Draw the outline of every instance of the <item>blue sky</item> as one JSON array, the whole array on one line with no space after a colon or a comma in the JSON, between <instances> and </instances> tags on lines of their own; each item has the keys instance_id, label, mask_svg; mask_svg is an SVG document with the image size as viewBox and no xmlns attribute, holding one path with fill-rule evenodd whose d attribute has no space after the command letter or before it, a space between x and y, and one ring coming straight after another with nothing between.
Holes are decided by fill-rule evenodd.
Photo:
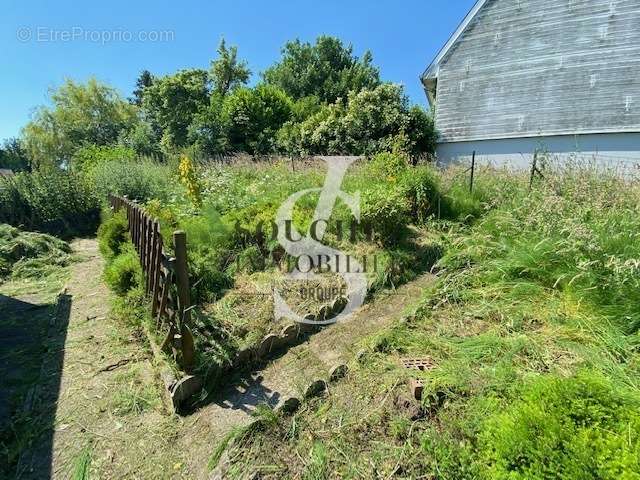
<instances>
[{"instance_id":1,"label":"blue sky","mask_svg":"<svg viewBox=\"0 0 640 480\"><path fill-rule=\"evenodd\" d=\"M2 60L0 79L0 139L18 135L20 129L29 119L34 107L47 103L48 89L59 85L66 77L84 81L91 75L114 86L125 96L129 96L139 72L144 68L160 75L191 67L208 68L221 37L239 47L239 55L247 60L254 74L251 82L259 80L259 73L279 58L281 46L288 40L298 38L311 41L321 34L334 35L353 45L356 55L371 49L383 79L404 84L412 101L427 105L418 77L473 5L474 0L407 0L400 2L364 0L335 0L207 1L132 1L74 2L63 0L4 0L0 22L0 52Z\"/></svg>"}]
</instances>

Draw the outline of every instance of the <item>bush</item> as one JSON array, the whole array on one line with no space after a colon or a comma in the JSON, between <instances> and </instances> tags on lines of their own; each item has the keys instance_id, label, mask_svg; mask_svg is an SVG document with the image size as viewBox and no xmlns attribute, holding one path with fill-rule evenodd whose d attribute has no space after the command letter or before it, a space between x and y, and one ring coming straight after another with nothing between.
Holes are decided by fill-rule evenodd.
<instances>
[{"instance_id":1,"label":"bush","mask_svg":"<svg viewBox=\"0 0 640 480\"><path fill-rule=\"evenodd\" d=\"M299 124L286 124L283 131L278 134L278 148L286 153L371 155L381 151L392 151L402 136L404 149L407 154L415 155L425 153L433 153L437 136L433 120L430 115L419 107L409 108L407 98L401 86L392 84L382 84L373 89L350 93L346 102L342 99L332 104L326 105Z\"/></svg>"},{"instance_id":2,"label":"bush","mask_svg":"<svg viewBox=\"0 0 640 480\"><path fill-rule=\"evenodd\" d=\"M136 156L136 152L131 148L119 145L100 146L98 145L87 145L77 150L74 154L72 161L72 167L78 171L89 172L99 165L112 161L127 161L131 162L135 160Z\"/></svg>"},{"instance_id":3,"label":"bush","mask_svg":"<svg viewBox=\"0 0 640 480\"><path fill-rule=\"evenodd\" d=\"M233 285L233 279L223 271L226 256L215 250L200 249L196 250L189 249L189 271L191 279L192 303L201 303L218 299L223 291Z\"/></svg>"},{"instance_id":4,"label":"bush","mask_svg":"<svg viewBox=\"0 0 640 480\"><path fill-rule=\"evenodd\" d=\"M409 223L411 208L408 200L399 189L390 189L387 185L381 184L370 190L362 192L361 203L361 221L366 229L371 229L378 240L385 245L391 245L397 243L406 231L407 224Z\"/></svg>"},{"instance_id":5,"label":"bush","mask_svg":"<svg viewBox=\"0 0 640 480\"><path fill-rule=\"evenodd\" d=\"M389 180L394 180L408 170L409 164L408 158L405 155L391 152L383 152L374 156L369 163L368 167L371 172Z\"/></svg>"},{"instance_id":6,"label":"bush","mask_svg":"<svg viewBox=\"0 0 640 480\"><path fill-rule=\"evenodd\" d=\"M221 120L227 127L227 134L231 149L235 151L243 151L252 154L265 154L275 152L275 140L277 131L292 117L292 100L282 91L274 86L266 85L260 85L253 89L243 88L237 89L226 97L223 104L221 114Z\"/></svg>"},{"instance_id":7,"label":"bush","mask_svg":"<svg viewBox=\"0 0 640 480\"><path fill-rule=\"evenodd\" d=\"M607 379L594 373L583 372L569 379L544 376L527 386L521 397L505 410L488 419L478 441L481 467L485 477L494 479L565 478L595 479L600 478L633 478L640 469L640 441L637 435L630 435L640 429L640 400L636 394L616 387Z\"/></svg>"},{"instance_id":8,"label":"bush","mask_svg":"<svg viewBox=\"0 0 640 480\"><path fill-rule=\"evenodd\" d=\"M125 211L119 211L112 215L102 223L98 230L98 234L99 248L102 255L108 262L120 254L128 238L128 223Z\"/></svg>"},{"instance_id":9,"label":"bush","mask_svg":"<svg viewBox=\"0 0 640 480\"><path fill-rule=\"evenodd\" d=\"M0 222L22 227L29 230L35 230L65 236L95 233L99 220L99 200L89 185L81 175L56 169L51 169L29 173L23 172L12 177L0 178Z\"/></svg>"},{"instance_id":10,"label":"bush","mask_svg":"<svg viewBox=\"0 0 640 480\"><path fill-rule=\"evenodd\" d=\"M265 258L258 246L252 245L241 251L235 258L232 264L227 268L226 272L228 275L233 276L239 272L250 273L254 273L258 271L263 271L266 265Z\"/></svg>"},{"instance_id":11,"label":"bush","mask_svg":"<svg viewBox=\"0 0 640 480\"><path fill-rule=\"evenodd\" d=\"M153 199L157 199L165 201L170 197L172 173L169 166L148 160L140 160L138 161L112 161L96 165L92 170L89 177L99 197L104 200L111 194L123 196L143 202Z\"/></svg>"},{"instance_id":12,"label":"bush","mask_svg":"<svg viewBox=\"0 0 640 480\"><path fill-rule=\"evenodd\" d=\"M118 296L125 296L128 292L140 287L144 284L143 275L138 256L132 244L127 244L121 253L106 267L104 276L107 284Z\"/></svg>"}]
</instances>

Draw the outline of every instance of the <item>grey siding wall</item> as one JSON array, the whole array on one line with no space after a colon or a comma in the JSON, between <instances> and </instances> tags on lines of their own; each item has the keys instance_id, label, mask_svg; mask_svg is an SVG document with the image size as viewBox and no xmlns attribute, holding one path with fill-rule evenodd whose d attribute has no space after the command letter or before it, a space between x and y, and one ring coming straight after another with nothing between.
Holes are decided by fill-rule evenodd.
<instances>
[{"instance_id":1,"label":"grey siding wall","mask_svg":"<svg viewBox=\"0 0 640 480\"><path fill-rule=\"evenodd\" d=\"M447 142L605 132L640 132L640 0L489 0L441 64L438 76L436 103L436 124L443 142Z\"/></svg>"}]
</instances>

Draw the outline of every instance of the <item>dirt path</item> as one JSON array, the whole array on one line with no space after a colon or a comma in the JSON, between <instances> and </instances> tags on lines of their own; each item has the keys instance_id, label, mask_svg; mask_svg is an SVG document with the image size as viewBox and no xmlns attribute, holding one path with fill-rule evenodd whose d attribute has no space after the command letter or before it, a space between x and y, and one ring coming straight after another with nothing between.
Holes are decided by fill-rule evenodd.
<instances>
[{"instance_id":1,"label":"dirt path","mask_svg":"<svg viewBox=\"0 0 640 480\"><path fill-rule=\"evenodd\" d=\"M264 403L274 406L289 396L301 397L305 387L312 380L326 377L330 369L340 363L346 363L356 355L360 340L391 323L418 303L425 288L433 282L434 276L425 274L413 282L398 288L395 292L383 295L357 312L349 321L332 326L314 335L306 342L291 349L262 369L234 381L220 392L215 402L201 409L185 420L185 439L189 439L188 447L193 457L207 458L220 440L234 427L247 424L251 419L251 414L259 404ZM198 478L207 478L206 463L191 465Z\"/></svg>"},{"instance_id":2,"label":"dirt path","mask_svg":"<svg viewBox=\"0 0 640 480\"><path fill-rule=\"evenodd\" d=\"M166 412L160 401L160 387L156 381L150 360L151 355L142 345L139 331L132 326L124 325L110 314L110 295L101 279L103 265L94 240L75 241L72 248L83 260L73 265L65 296L66 313L54 320L55 329L66 329L66 335L57 337L57 346L44 361L33 409L42 431L22 453L18 467L18 479L66 478L193 478L186 470L180 452L171 448L180 428L180 418ZM50 412L44 422L40 412Z\"/></svg>"},{"instance_id":3,"label":"dirt path","mask_svg":"<svg viewBox=\"0 0 640 480\"><path fill-rule=\"evenodd\" d=\"M229 379L229 385L221 391L218 400L183 418L166 411L161 402L161 391L140 329L117 318L111 311L112 299L101 279L103 265L94 239L73 242L73 248L82 259L73 265L65 293L55 302L42 308L36 301L18 301L6 296L0 307L13 308L17 322L5 323L5 331L24 341L8 354L14 366L0 363L0 372L22 380L11 385L23 388L26 430L20 433L16 479L82 478L208 478L208 459L220 441L234 427L248 424L257 405L264 403L274 406L291 394L299 397L310 380L326 377L330 367L353 358L361 339L390 323L418 301L424 288L432 281L432 276L425 275L364 307L349 321L332 326L314 335L306 342L288 351L261 370L237 379ZM25 315L29 315L29 329L19 328ZM29 338L28 331L38 333Z\"/></svg>"}]
</instances>

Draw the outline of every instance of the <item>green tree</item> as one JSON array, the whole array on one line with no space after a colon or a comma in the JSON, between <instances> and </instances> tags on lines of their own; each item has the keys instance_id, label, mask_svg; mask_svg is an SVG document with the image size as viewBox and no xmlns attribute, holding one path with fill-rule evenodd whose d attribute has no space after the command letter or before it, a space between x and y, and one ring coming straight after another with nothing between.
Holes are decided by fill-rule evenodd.
<instances>
[{"instance_id":1,"label":"green tree","mask_svg":"<svg viewBox=\"0 0 640 480\"><path fill-rule=\"evenodd\" d=\"M210 99L210 103L208 107L200 113L196 114L188 132L188 142L193 145L198 152L211 155L227 153L230 149L230 147L227 136L227 126L222 117L222 110L225 98L217 93L213 93Z\"/></svg>"},{"instance_id":2,"label":"green tree","mask_svg":"<svg viewBox=\"0 0 640 480\"><path fill-rule=\"evenodd\" d=\"M204 70L198 69L180 70L175 74L156 79L153 84L145 89L143 100L143 112L145 117L150 123L156 134L160 136L162 146L165 151L171 151L188 145L188 130L196 115L206 109L209 103L209 80L208 73Z\"/></svg>"},{"instance_id":3,"label":"green tree","mask_svg":"<svg viewBox=\"0 0 640 480\"><path fill-rule=\"evenodd\" d=\"M297 40L286 43L282 51L282 60L264 72L263 76L265 82L279 87L295 100L310 96L317 96L322 102L333 103L339 98L346 99L349 92L374 88L380 84L379 72L378 68L372 65L372 55L368 51L360 58L353 55L353 49L351 45L345 47L339 39L328 36L320 36L314 45Z\"/></svg>"},{"instance_id":4,"label":"green tree","mask_svg":"<svg viewBox=\"0 0 640 480\"><path fill-rule=\"evenodd\" d=\"M251 72L248 67L246 61L239 61L237 57L237 46L227 47L224 39L222 39L217 51L219 55L217 59L211 62L211 66L210 73L214 91L223 97L230 91L238 87L246 84L250 78Z\"/></svg>"},{"instance_id":5,"label":"green tree","mask_svg":"<svg viewBox=\"0 0 640 480\"><path fill-rule=\"evenodd\" d=\"M21 171L26 171L30 169L30 166L27 155L19 139L15 138L11 138L5 140L0 148L0 168L13 170L14 172Z\"/></svg>"},{"instance_id":6,"label":"green tree","mask_svg":"<svg viewBox=\"0 0 640 480\"><path fill-rule=\"evenodd\" d=\"M160 135L157 133L149 122L145 120L141 120L136 124L134 128L129 131L123 133L119 139L119 144L132 149L139 155L159 157L163 154L160 148Z\"/></svg>"},{"instance_id":7,"label":"green tree","mask_svg":"<svg viewBox=\"0 0 640 480\"><path fill-rule=\"evenodd\" d=\"M136 82L136 87L133 92L133 97L128 100L132 103L138 106L142 106L143 97L145 89L151 86L155 79L153 75L147 70L143 70L138 78Z\"/></svg>"},{"instance_id":8,"label":"green tree","mask_svg":"<svg viewBox=\"0 0 640 480\"><path fill-rule=\"evenodd\" d=\"M222 106L220 117L225 129L230 148L235 151L242 151L254 154L261 154L273 152L275 148L276 133L284 123L291 119L293 102L282 90L270 85L260 85L253 89L239 88L226 97Z\"/></svg>"},{"instance_id":9,"label":"green tree","mask_svg":"<svg viewBox=\"0 0 640 480\"><path fill-rule=\"evenodd\" d=\"M408 149L409 153L416 154L427 153L432 155L435 151L438 135L432 115L419 106L415 105L408 111L408 121L405 130L406 135L409 140L410 144Z\"/></svg>"},{"instance_id":10,"label":"green tree","mask_svg":"<svg viewBox=\"0 0 640 480\"><path fill-rule=\"evenodd\" d=\"M52 107L40 107L36 112L33 119L23 128L23 145L34 167L49 165L59 166L68 163L76 150L88 144L105 145L115 144L121 134L132 129L138 123L137 108L126 101L112 88L91 77L85 85L68 79L60 88L51 92Z\"/></svg>"}]
</instances>

